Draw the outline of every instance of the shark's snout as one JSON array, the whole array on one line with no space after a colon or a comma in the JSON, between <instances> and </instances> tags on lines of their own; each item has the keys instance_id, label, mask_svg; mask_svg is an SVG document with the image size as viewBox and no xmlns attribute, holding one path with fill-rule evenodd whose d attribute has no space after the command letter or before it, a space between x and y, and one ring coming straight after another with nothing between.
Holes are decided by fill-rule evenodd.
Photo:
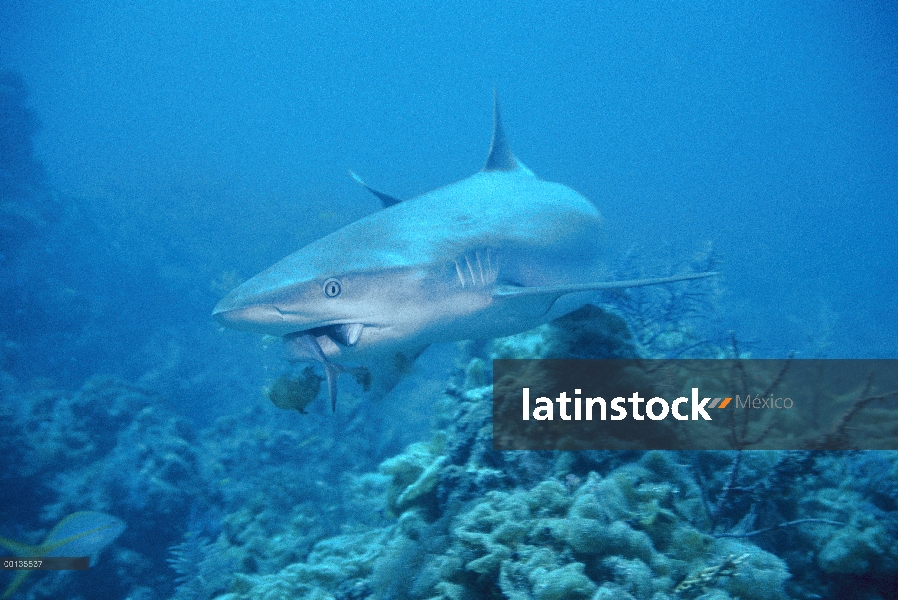
<instances>
[{"instance_id":1,"label":"shark's snout","mask_svg":"<svg viewBox=\"0 0 898 600\"><path fill-rule=\"evenodd\" d=\"M266 305L235 306L226 299L218 303L213 311L212 315L219 323L230 328L253 331L275 335L282 335L294 331L296 327L286 322L282 313L275 306Z\"/></svg>"}]
</instances>

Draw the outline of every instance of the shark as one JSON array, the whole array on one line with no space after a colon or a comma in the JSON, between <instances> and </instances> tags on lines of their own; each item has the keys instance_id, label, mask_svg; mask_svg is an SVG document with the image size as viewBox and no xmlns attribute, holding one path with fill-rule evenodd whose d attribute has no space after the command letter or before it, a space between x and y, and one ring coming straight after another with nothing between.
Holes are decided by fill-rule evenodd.
<instances>
[{"instance_id":1,"label":"shark","mask_svg":"<svg viewBox=\"0 0 898 600\"><path fill-rule=\"evenodd\" d=\"M352 177L381 200L383 208L314 241L241 284L215 306L212 317L227 327L283 337L287 360L317 362L324 368L331 407L336 410L338 374L352 373L369 388L387 393L425 348L434 343L498 338L527 331L589 304L599 291L670 283L713 276L716 272L689 273L652 279L606 280L601 237L604 219L594 204L568 186L540 179L512 153L502 123L498 101L494 97L492 141L483 170L459 181L404 201L370 187L351 171Z\"/></svg>"}]
</instances>

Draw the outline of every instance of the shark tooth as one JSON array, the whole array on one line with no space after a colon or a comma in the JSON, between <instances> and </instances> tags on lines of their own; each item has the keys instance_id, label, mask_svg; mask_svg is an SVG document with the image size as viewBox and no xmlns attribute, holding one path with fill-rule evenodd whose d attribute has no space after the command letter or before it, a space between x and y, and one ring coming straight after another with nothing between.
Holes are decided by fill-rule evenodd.
<instances>
[{"instance_id":1,"label":"shark tooth","mask_svg":"<svg viewBox=\"0 0 898 600\"><path fill-rule=\"evenodd\" d=\"M336 326L334 333L337 340L347 346L353 346L357 343L364 328L364 325L360 323L351 323Z\"/></svg>"}]
</instances>

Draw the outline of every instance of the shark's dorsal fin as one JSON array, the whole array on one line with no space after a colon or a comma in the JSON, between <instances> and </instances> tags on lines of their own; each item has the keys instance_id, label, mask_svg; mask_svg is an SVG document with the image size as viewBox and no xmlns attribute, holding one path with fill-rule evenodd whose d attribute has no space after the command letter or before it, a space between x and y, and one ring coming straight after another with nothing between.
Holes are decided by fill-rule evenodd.
<instances>
[{"instance_id":1,"label":"shark's dorsal fin","mask_svg":"<svg viewBox=\"0 0 898 600\"><path fill-rule=\"evenodd\" d=\"M498 95L494 91L494 124L492 140L488 157L482 171L487 172L495 171L518 172L532 176L534 174L516 158L512 152L508 143L501 120L500 110L498 100Z\"/></svg>"},{"instance_id":2,"label":"shark's dorsal fin","mask_svg":"<svg viewBox=\"0 0 898 600\"><path fill-rule=\"evenodd\" d=\"M378 198L382 203L385 208L401 203L403 201L395 197L379 191L367 185L356 173L349 169L350 176L358 183Z\"/></svg>"}]
</instances>

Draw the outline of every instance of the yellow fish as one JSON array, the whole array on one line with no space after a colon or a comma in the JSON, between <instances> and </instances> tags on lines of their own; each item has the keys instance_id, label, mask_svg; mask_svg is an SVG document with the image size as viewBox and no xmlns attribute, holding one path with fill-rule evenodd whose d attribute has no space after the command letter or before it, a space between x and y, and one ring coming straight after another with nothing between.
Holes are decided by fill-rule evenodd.
<instances>
[{"instance_id":1,"label":"yellow fish","mask_svg":"<svg viewBox=\"0 0 898 600\"><path fill-rule=\"evenodd\" d=\"M36 546L25 544L1 537L0 544L20 556L37 558L54 557L90 557L90 565L94 564L100 551L119 536L126 527L124 521L105 513L85 511L71 514L58 523L50 532L44 542ZM7 599L20 587L31 572L30 570L20 570L0 598Z\"/></svg>"}]
</instances>

